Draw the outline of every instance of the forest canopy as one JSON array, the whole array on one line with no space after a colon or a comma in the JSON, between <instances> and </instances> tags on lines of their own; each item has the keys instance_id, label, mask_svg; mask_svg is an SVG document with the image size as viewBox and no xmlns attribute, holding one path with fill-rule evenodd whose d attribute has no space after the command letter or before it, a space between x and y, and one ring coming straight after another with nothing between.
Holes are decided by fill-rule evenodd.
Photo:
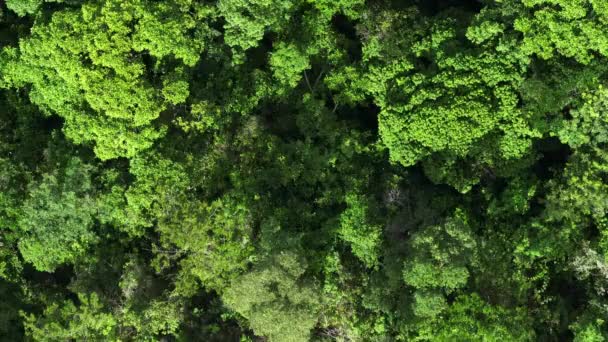
<instances>
[{"instance_id":1,"label":"forest canopy","mask_svg":"<svg viewBox=\"0 0 608 342\"><path fill-rule=\"evenodd\" d=\"M608 0L6 0L0 3L0 341L345 341L608 341Z\"/></svg>"}]
</instances>

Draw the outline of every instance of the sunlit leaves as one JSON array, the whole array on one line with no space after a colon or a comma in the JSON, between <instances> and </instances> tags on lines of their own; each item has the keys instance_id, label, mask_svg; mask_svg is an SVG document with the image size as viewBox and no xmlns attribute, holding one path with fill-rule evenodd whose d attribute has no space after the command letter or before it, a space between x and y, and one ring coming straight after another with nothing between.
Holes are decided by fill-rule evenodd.
<instances>
[{"instance_id":1,"label":"sunlit leaves","mask_svg":"<svg viewBox=\"0 0 608 342\"><path fill-rule=\"evenodd\" d=\"M164 128L153 123L168 104L184 103L188 95L184 80L166 82L162 93L155 88L149 78L145 59L148 54L162 63L163 59L171 56L180 60L187 66L193 66L198 60L204 44L206 28L195 21L188 7L135 0L125 2L109 1L100 4L90 3L83 5L82 9L66 10L54 14L48 23L41 23L34 26L30 37L20 42L19 50L10 52L5 62L4 79L14 87L31 86L30 99L48 114L58 114L66 120L65 133L77 143L93 142L98 156L103 160L123 156L132 157L140 151L148 148L164 133Z\"/></svg>"},{"instance_id":2,"label":"sunlit leaves","mask_svg":"<svg viewBox=\"0 0 608 342\"><path fill-rule=\"evenodd\" d=\"M223 297L227 305L240 314L249 319L251 327L257 334L268 337L272 341L288 340L293 341L308 341L310 336L310 330L315 326L320 302L315 286L303 280L302 276L306 270L306 264L294 252L282 252L270 260L259 265L250 272L237 279L227 290Z\"/></svg>"}]
</instances>

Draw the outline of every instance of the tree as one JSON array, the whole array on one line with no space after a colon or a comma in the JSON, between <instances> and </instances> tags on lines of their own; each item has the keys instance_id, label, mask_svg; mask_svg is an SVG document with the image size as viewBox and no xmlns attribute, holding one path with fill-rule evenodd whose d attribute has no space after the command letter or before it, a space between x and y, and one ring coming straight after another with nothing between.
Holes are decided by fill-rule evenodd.
<instances>
[{"instance_id":1,"label":"tree","mask_svg":"<svg viewBox=\"0 0 608 342\"><path fill-rule=\"evenodd\" d=\"M159 252L159 261L166 257L164 250L178 250L177 256L185 255L180 262L183 279L190 282L192 276L200 280L204 287L221 293L238 275L246 270L249 263L253 258L252 231L251 215L246 207L239 203L240 197L228 194L209 204L186 200L179 208L171 214L163 217L157 229L160 234L163 247ZM178 288L181 284L185 287L192 286L181 282L177 282Z\"/></svg>"},{"instance_id":2,"label":"tree","mask_svg":"<svg viewBox=\"0 0 608 342\"><path fill-rule=\"evenodd\" d=\"M369 221L374 218L367 217L374 208L369 208L371 201L360 195L352 194L347 194L346 201L348 207L340 216L340 237L346 241L351 245L352 252L368 267L377 267L380 252L382 231L379 225Z\"/></svg>"},{"instance_id":3,"label":"tree","mask_svg":"<svg viewBox=\"0 0 608 342\"><path fill-rule=\"evenodd\" d=\"M25 319L25 327L27 335L38 341L46 341L80 339L94 339L117 340L117 322L113 315L105 311L96 294L79 294L80 305L76 306L72 301L66 301L62 303L54 303L48 306L41 316L27 315Z\"/></svg>"},{"instance_id":4,"label":"tree","mask_svg":"<svg viewBox=\"0 0 608 342\"><path fill-rule=\"evenodd\" d=\"M291 13L294 9L296 1L291 0L279 2L264 0L223 0L218 3L219 14L223 16L226 22L224 26L225 32L225 40L228 45L234 49L235 57L238 62L242 57L243 51L256 46L263 37L267 30L273 30L277 31L288 22Z\"/></svg>"},{"instance_id":5,"label":"tree","mask_svg":"<svg viewBox=\"0 0 608 342\"><path fill-rule=\"evenodd\" d=\"M389 149L391 161L406 166L411 166L428 157L436 157L442 165L449 165L460 159L467 159L472 163L492 166L526 156L530 151L532 139L541 136L542 132L536 127L534 114L522 112L518 106L518 91L531 58L513 49L518 44L513 38L499 39L500 25L482 25L466 28L461 24L470 20L469 14L455 10L433 19L422 16L417 8L409 7L400 11L392 8L368 13L371 19L357 29L362 38L363 64L358 68L346 67L329 79L330 84L338 93L340 100L347 102L360 102L370 96L381 109L378 119L381 142ZM480 169L464 180L433 177L454 186L465 193L478 181ZM495 150L476 148L481 143Z\"/></svg>"},{"instance_id":6,"label":"tree","mask_svg":"<svg viewBox=\"0 0 608 342\"><path fill-rule=\"evenodd\" d=\"M450 294L466 285L469 275L467 267L476 261L476 243L469 225L469 220L463 210L456 210L452 216L447 218L443 224L428 227L416 233L410 240L411 256L404 264L403 277L405 283L415 289L413 311L416 316L433 318L447 307L447 303L444 297L445 294Z\"/></svg>"},{"instance_id":7,"label":"tree","mask_svg":"<svg viewBox=\"0 0 608 342\"><path fill-rule=\"evenodd\" d=\"M599 341L607 339L608 235L607 141L608 7L605 0L404 0L218 0L6 0L0 6L0 297L0 334L4 339L146 341L168 340L371 341Z\"/></svg>"},{"instance_id":8,"label":"tree","mask_svg":"<svg viewBox=\"0 0 608 342\"><path fill-rule=\"evenodd\" d=\"M18 223L21 231L21 237L19 241L19 249L25 260L31 263L40 271L52 271L60 264L69 263L86 254L88 246L94 243L99 239L93 229L94 223L95 204L94 191L91 179L92 166L84 163L79 158L70 158L63 167L49 174L45 174L41 180L31 185L28 197L23 205L21 218Z\"/></svg>"},{"instance_id":9,"label":"tree","mask_svg":"<svg viewBox=\"0 0 608 342\"><path fill-rule=\"evenodd\" d=\"M22 16L35 13L42 4L44 0L7 0L6 3L7 8L18 14L20 16Z\"/></svg>"},{"instance_id":10,"label":"tree","mask_svg":"<svg viewBox=\"0 0 608 342\"><path fill-rule=\"evenodd\" d=\"M446 312L444 317L432 321L422 329L418 340L449 341L502 341L506 340L521 341L534 341L536 336L533 329L529 324L530 319L522 308L510 309L491 305L485 302L476 293L465 296L459 296Z\"/></svg>"},{"instance_id":11,"label":"tree","mask_svg":"<svg viewBox=\"0 0 608 342\"><path fill-rule=\"evenodd\" d=\"M127 2L115 1L85 4L79 9L68 9L55 13L49 21L34 26L30 37L21 41L18 48L4 49L3 79L12 87L21 88L27 86L31 87L30 98L45 113L58 115L65 119L64 131L68 137L77 143L94 142L96 154L103 160L124 156L131 157L140 151L149 148L163 133L166 128L154 122L169 104L177 104L185 101L183 80L166 78L161 89L156 89L153 84L154 76L177 69L162 61L172 57L180 60L182 65L190 67L196 64L203 47L206 28L197 23L196 16L203 16L204 10L188 2L169 4L135 0ZM145 62L147 54L157 60L155 68L150 71ZM195 7L192 15L189 9Z\"/></svg>"},{"instance_id":12,"label":"tree","mask_svg":"<svg viewBox=\"0 0 608 342\"><path fill-rule=\"evenodd\" d=\"M248 319L250 326L256 334L266 336L272 341L307 341L310 336L310 331L317 324L320 301L315 286L302 278L306 270L306 264L295 252L285 251L259 264L250 272L235 280L223 295L223 299L229 307Z\"/></svg>"}]
</instances>

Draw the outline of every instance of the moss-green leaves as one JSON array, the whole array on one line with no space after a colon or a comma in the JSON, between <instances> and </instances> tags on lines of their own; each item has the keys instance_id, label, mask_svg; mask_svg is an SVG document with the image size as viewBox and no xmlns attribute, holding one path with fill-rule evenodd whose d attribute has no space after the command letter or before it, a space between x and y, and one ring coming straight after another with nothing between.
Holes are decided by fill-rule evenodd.
<instances>
[{"instance_id":1,"label":"moss-green leaves","mask_svg":"<svg viewBox=\"0 0 608 342\"><path fill-rule=\"evenodd\" d=\"M165 80L162 92L154 87L151 72L146 61L148 56L157 60L161 70L171 71L172 66L162 64L169 57L179 59L185 66L193 66L198 60L204 44L206 25L197 23L190 9L191 5L182 6L135 0L125 1L112 1L85 4L81 9L67 10L54 14L48 22L35 25L31 37L21 40L18 50L13 50L7 57L4 78L9 85L16 87L31 86L30 99L48 114L56 114L64 118L66 135L78 143L93 142L98 157L105 160L123 156L131 157L151 146L153 142L164 134L165 127L154 122L169 104L183 103L188 95L186 80Z\"/></svg>"}]
</instances>

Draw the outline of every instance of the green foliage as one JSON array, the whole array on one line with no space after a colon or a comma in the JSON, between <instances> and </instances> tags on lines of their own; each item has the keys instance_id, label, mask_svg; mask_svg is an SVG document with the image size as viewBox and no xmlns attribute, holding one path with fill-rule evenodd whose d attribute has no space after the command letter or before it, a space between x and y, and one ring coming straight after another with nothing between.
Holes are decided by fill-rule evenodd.
<instances>
[{"instance_id":1,"label":"green foliage","mask_svg":"<svg viewBox=\"0 0 608 342\"><path fill-rule=\"evenodd\" d=\"M220 0L217 6L220 15L223 16L226 22L224 26L226 44L235 49L245 50L257 46L259 42L263 37L267 30L272 30L277 31L288 22L292 10L296 1L288 0L279 2L270 0Z\"/></svg>"},{"instance_id":2,"label":"green foliage","mask_svg":"<svg viewBox=\"0 0 608 342\"><path fill-rule=\"evenodd\" d=\"M441 293L449 294L465 286L469 276L468 266L476 261L476 242L474 238L465 213L460 210L456 210L452 217L448 218L443 224L425 228L411 237L410 243L411 255L404 265L403 278L406 284L416 289L413 311L416 315L422 317L433 317L440 313L447 304Z\"/></svg>"},{"instance_id":3,"label":"green foliage","mask_svg":"<svg viewBox=\"0 0 608 342\"><path fill-rule=\"evenodd\" d=\"M574 340L576 342L601 342L606 340L603 335L596 325L588 325L583 328L577 331Z\"/></svg>"},{"instance_id":4,"label":"green foliage","mask_svg":"<svg viewBox=\"0 0 608 342\"><path fill-rule=\"evenodd\" d=\"M370 211L369 202L365 197L354 194L350 194L346 196L347 209L340 215L340 237L350 243L353 254L359 258L366 266L373 267L378 265L378 259L380 252L382 227L371 222L368 216Z\"/></svg>"},{"instance_id":5,"label":"green foliage","mask_svg":"<svg viewBox=\"0 0 608 342\"><path fill-rule=\"evenodd\" d=\"M608 56L608 41L602 33L607 28L608 18L608 7L602 1L592 0L558 1L553 0L518 0L513 2L524 15L513 22L515 30L521 32L524 37L520 49L527 54L535 54L544 59L550 59L556 54L575 59L579 62L585 64L589 63L593 57L593 53L598 53L604 56Z\"/></svg>"},{"instance_id":6,"label":"green foliage","mask_svg":"<svg viewBox=\"0 0 608 342\"><path fill-rule=\"evenodd\" d=\"M556 257L570 253L570 249L579 244L586 234L587 225L593 224L603 231L605 217L607 212L605 195L606 191L604 176L608 166L606 155L603 151L606 124L603 120L602 113L606 112L606 92L601 88L594 93L584 96L585 102L579 109L571 111L572 119L564 122L557 128L557 134L561 141L571 146L575 150L565 167L560 178L548 183L550 190L546 196L545 210L541 219L533 223L529 249L526 253L530 256L535 257L547 256ZM556 223L560 228L558 233L552 228Z\"/></svg>"},{"instance_id":7,"label":"green foliage","mask_svg":"<svg viewBox=\"0 0 608 342\"><path fill-rule=\"evenodd\" d=\"M42 4L44 0L7 0L6 3L7 8L18 14L20 16L22 16L35 13Z\"/></svg>"},{"instance_id":8,"label":"green foliage","mask_svg":"<svg viewBox=\"0 0 608 342\"><path fill-rule=\"evenodd\" d=\"M188 178L184 171L182 166L177 164L172 161L157 154L150 153L141 155L130 161L129 173L136 179L126 188L121 184L114 184L110 192L100 198L100 217L102 221L112 224L121 230L135 236L143 234L145 229L153 225L153 221L163 212L163 205L177 205L181 193L186 187Z\"/></svg>"},{"instance_id":9,"label":"green foliage","mask_svg":"<svg viewBox=\"0 0 608 342\"><path fill-rule=\"evenodd\" d=\"M84 163L76 157L67 161L64 167L50 174L45 174L44 178L30 186L29 195L23 205L21 217L18 224L22 232L22 237L19 242L19 249L25 260L33 264L39 271L51 271L61 264L72 262L86 253L89 245L97 242L97 236L93 230L94 220L94 214L96 210L94 195L91 180L92 167Z\"/></svg>"},{"instance_id":10,"label":"green foliage","mask_svg":"<svg viewBox=\"0 0 608 342\"><path fill-rule=\"evenodd\" d=\"M205 29L197 26L188 6L171 5L134 0L129 2L114 1L87 4L77 10L66 10L54 14L48 23L34 26L31 36L21 41L18 49L5 50L6 66L3 71L5 81L13 87L31 86L30 99L44 111L65 118L65 134L77 143L94 142L96 154L103 160L124 156L132 157L140 151L150 147L154 141L163 134L164 128L153 123L169 103L176 104L185 101L183 82L165 82L166 89L160 92L152 85L144 60L144 51L161 62L169 56L180 59L188 66L192 66L197 62L201 51ZM191 40L191 31L196 38Z\"/></svg>"},{"instance_id":11,"label":"green foliage","mask_svg":"<svg viewBox=\"0 0 608 342\"><path fill-rule=\"evenodd\" d=\"M596 302L595 303L591 302L589 306L585 308L585 309L575 322L570 326L570 330L574 333L574 337L573 341L578 342L584 342L605 341L608 337L608 331L605 324L605 306Z\"/></svg>"},{"instance_id":12,"label":"green foliage","mask_svg":"<svg viewBox=\"0 0 608 342\"><path fill-rule=\"evenodd\" d=\"M253 250L251 242L252 229L251 216L247 208L238 202L238 197L227 196L207 205L203 203L187 202L171 214L164 217L158 228L163 237L162 241L165 249L176 248L187 255L180 262L183 271L200 280L205 287L221 293L239 273L245 271L249 261L253 258L252 254Z\"/></svg>"},{"instance_id":13,"label":"green foliage","mask_svg":"<svg viewBox=\"0 0 608 342\"><path fill-rule=\"evenodd\" d=\"M137 333L138 340L152 341L156 340L158 336L164 336L177 335L180 324L183 319L182 307L179 301L152 300L144 309L130 307L125 309L118 321L127 329L134 329Z\"/></svg>"},{"instance_id":14,"label":"green foliage","mask_svg":"<svg viewBox=\"0 0 608 342\"><path fill-rule=\"evenodd\" d=\"M0 340L209 341L602 341L608 338L608 177L608 39L608 6L605 0L398 1L376 0L218 0L6 0L0 8Z\"/></svg>"},{"instance_id":15,"label":"green foliage","mask_svg":"<svg viewBox=\"0 0 608 342\"><path fill-rule=\"evenodd\" d=\"M272 341L307 341L310 335L310 330L317 324L320 299L314 284L310 284L301 278L306 270L306 264L293 252L282 252L263 263L258 265L250 272L237 279L227 290L223 297L228 306L249 320L251 327L256 334L266 336Z\"/></svg>"},{"instance_id":16,"label":"green foliage","mask_svg":"<svg viewBox=\"0 0 608 342\"><path fill-rule=\"evenodd\" d=\"M379 117L380 133L384 144L389 148L391 159L406 166L412 165L435 152L443 152L452 156L463 157L470 153L472 146L483 138L500 130L506 133L497 136L501 155L506 159L521 157L530 146L530 137L539 136L528 124L525 116L517 108L517 92L527 60L525 56L508 52L514 42L508 40L499 42L497 46L490 42L484 44L489 48L472 47L462 44L462 29L452 20L438 20L433 23L426 23L413 8L400 16L386 14L376 26L366 27L368 37L364 41L364 58L370 60L368 69L363 76L367 83L359 85L373 95L376 103L383 108ZM410 38L400 39L399 33L406 26L415 27ZM418 71L415 66L423 60L431 65ZM473 31L468 37L474 41L481 41L477 36L483 33ZM396 40L396 46L389 45Z\"/></svg>"},{"instance_id":17,"label":"green foliage","mask_svg":"<svg viewBox=\"0 0 608 342\"><path fill-rule=\"evenodd\" d=\"M329 18L333 15L337 13L343 13L349 17L353 18L357 18L360 14L360 12L366 2L362 0L341 0L337 1L325 0L308 0L308 2L312 3L324 16Z\"/></svg>"},{"instance_id":18,"label":"green foliage","mask_svg":"<svg viewBox=\"0 0 608 342\"><path fill-rule=\"evenodd\" d=\"M571 111L572 119L565 122L558 132L558 136L563 143L567 144L576 149L588 145L600 147L608 141L608 132L606 131L608 124L604 115L608 108L608 91L601 86L597 91L583 95L584 104L580 109Z\"/></svg>"},{"instance_id":19,"label":"green foliage","mask_svg":"<svg viewBox=\"0 0 608 342\"><path fill-rule=\"evenodd\" d=\"M446 312L445 316L430 323L422 330L419 339L437 341L535 341L535 333L528 323L530 319L526 315L524 310L519 309L511 310L498 306L493 306L485 302L476 293L468 296L459 296Z\"/></svg>"},{"instance_id":20,"label":"green foliage","mask_svg":"<svg viewBox=\"0 0 608 342\"><path fill-rule=\"evenodd\" d=\"M297 47L292 45L281 45L271 54L270 63L273 73L275 79L287 87L295 87L302 77L303 72L310 67L309 63L307 58L299 52Z\"/></svg>"},{"instance_id":21,"label":"green foliage","mask_svg":"<svg viewBox=\"0 0 608 342\"><path fill-rule=\"evenodd\" d=\"M97 295L93 293L89 295L85 294L79 294L78 298L80 303L77 307L72 301L66 301L62 303L56 303L47 307L42 315L38 317L31 314L25 317L25 327L27 335L37 341L49 341L78 339L83 340L96 340L100 339L109 340L116 340L117 335L117 323L114 317L104 309Z\"/></svg>"}]
</instances>

